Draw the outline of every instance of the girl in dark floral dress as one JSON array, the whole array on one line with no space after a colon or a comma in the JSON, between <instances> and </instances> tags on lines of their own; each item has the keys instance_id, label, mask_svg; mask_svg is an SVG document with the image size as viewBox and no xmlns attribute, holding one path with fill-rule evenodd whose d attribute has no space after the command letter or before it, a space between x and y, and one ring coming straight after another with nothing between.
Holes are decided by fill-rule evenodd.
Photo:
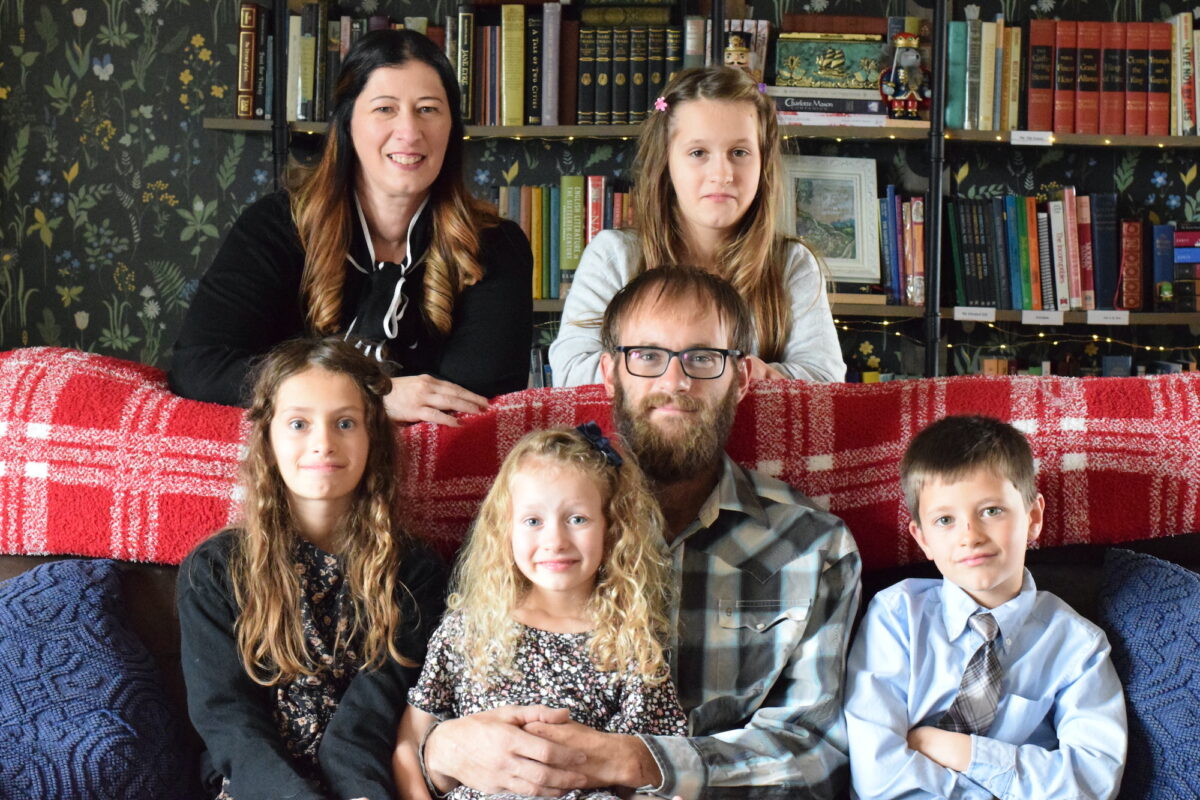
<instances>
[{"instance_id":1,"label":"girl in dark floral dress","mask_svg":"<svg viewBox=\"0 0 1200 800\"><path fill-rule=\"evenodd\" d=\"M400 532L392 516L397 468L393 432L383 402L391 383L376 364L339 339L288 341L274 350L260 366L248 419L250 428L242 468L242 522L201 543L181 567L177 595L190 718L207 746L203 775L212 796L242 800L273 798L390 800L394 795L390 761L395 732L430 631L440 615L446 575L439 561Z\"/></svg>"},{"instance_id":2,"label":"girl in dark floral dress","mask_svg":"<svg viewBox=\"0 0 1200 800\"><path fill-rule=\"evenodd\" d=\"M534 432L523 438L507 456L460 556L448 605L451 609L431 639L422 675L409 694L394 763L402 798L426 798L443 790L425 776L419 757L424 738L438 721L509 705L540 705L568 709L572 720L604 732L686 735L686 720L669 677L663 643L668 624L669 565L664 554L663 518L639 468L619 455L593 422L579 428ZM475 800L484 794L460 785L449 792L457 800ZM569 798L616 798L609 790L570 792Z\"/></svg>"}]
</instances>

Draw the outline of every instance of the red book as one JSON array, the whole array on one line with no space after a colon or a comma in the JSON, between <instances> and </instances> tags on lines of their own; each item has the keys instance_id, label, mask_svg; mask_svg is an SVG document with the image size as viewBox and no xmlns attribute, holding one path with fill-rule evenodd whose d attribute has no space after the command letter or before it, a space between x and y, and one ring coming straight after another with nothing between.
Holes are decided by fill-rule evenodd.
<instances>
[{"instance_id":1,"label":"red book","mask_svg":"<svg viewBox=\"0 0 1200 800\"><path fill-rule=\"evenodd\" d=\"M1054 111L1054 54L1056 21L1049 19L1035 19L1029 21L1029 64L1027 110L1027 129L1033 131L1053 131Z\"/></svg>"},{"instance_id":2,"label":"red book","mask_svg":"<svg viewBox=\"0 0 1200 800\"><path fill-rule=\"evenodd\" d=\"M238 49L238 60L236 94L236 117L242 119L254 119L254 100L255 74L259 44L256 33L259 17L265 10L255 3L243 2L239 8Z\"/></svg>"},{"instance_id":3,"label":"red book","mask_svg":"<svg viewBox=\"0 0 1200 800\"><path fill-rule=\"evenodd\" d=\"M1200 247L1200 230L1181 230L1177 228L1174 235L1174 247Z\"/></svg>"},{"instance_id":4,"label":"red book","mask_svg":"<svg viewBox=\"0 0 1200 800\"><path fill-rule=\"evenodd\" d=\"M1039 254L1040 248L1037 226L1037 197L1029 196L1022 199L1025 205L1025 216L1027 228L1027 246L1029 253L1031 297L1031 310L1043 310L1041 290L1041 269Z\"/></svg>"},{"instance_id":5,"label":"red book","mask_svg":"<svg viewBox=\"0 0 1200 800\"><path fill-rule=\"evenodd\" d=\"M849 16L818 13L783 13L780 32L807 32L887 35L889 23L888 17Z\"/></svg>"},{"instance_id":6,"label":"red book","mask_svg":"<svg viewBox=\"0 0 1200 800\"><path fill-rule=\"evenodd\" d=\"M1116 308L1136 311L1142 308L1143 281L1142 220L1120 220L1120 239L1121 253L1119 285Z\"/></svg>"},{"instance_id":7,"label":"red book","mask_svg":"<svg viewBox=\"0 0 1200 800\"><path fill-rule=\"evenodd\" d=\"M1093 310L1097 308L1095 291L1093 249L1092 240L1092 219L1090 197L1086 196L1076 196L1076 210L1079 252L1082 303L1083 310Z\"/></svg>"},{"instance_id":8,"label":"red book","mask_svg":"<svg viewBox=\"0 0 1200 800\"><path fill-rule=\"evenodd\" d=\"M1076 207L1076 189L1072 186L1065 186L1060 193L1060 198L1063 202L1064 233L1067 262L1068 292L1069 310L1083 310L1081 276L1080 245Z\"/></svg>"},{"instance_id":9,"label":"red book","mask_svg":"<svg viewBox=\"0 0 1200 800\"><path fill-rule=\"evenodd\" d=\"M1126 22L1126 41L1127 63L1125 102L1125 135L1146 135L1146 113L1149 61L1149 23L1141 22Z\"/></svg>"},{"instance_id":10,"label":"red book","mask_svg":"<svg viewBox=\"0 0 1200 800\"><path fill-rule=\"evenodd\" d=\"M1121 22L1102 22L1101 27L1101 61L1099 119L1099 133L1118 135L1125 133L1126 42L1126 24Z\"/></svg>"},{"instance_id":11,"label":"red book","mask_svg":"<svg viewBox=\"0 0 1200 800\"><path fill-rule=\"evenodd\" d=\"M1053 109L1053 132L1058 133L1074 133L1075 115L1075 98L1077 79L1077 22L1069 20L1059 20L1056 25L1055 38Z\"/></svg>"},{"instance_id":12,"label":"red book","mask_svg":"<svg viewBox=\"0 0 1200 800\"><path fill-rule=\"evenodd\" d=\"M1077 81L1076 85L1074 131L1078 133L1094 134L1099 132L1100 64L1101 50L1101 23L1096 21L1078 21L1077 26Z\"/></svg>"},{"instance_id":13,"label":"red book","mask_svg":"<svg viewBox=\"0 0 1200 800\"><path fill-rule=\"evenodd\" d=\"M585 202L586 210L585 244L589 243L603 228L605 183L605 176L586 176Z\"/></svg>"},{"instance_id":14,"label":"red book","mask_svg":"<svg viewBox=\"0 0 1200 800\"><path fill-rule=\"evenodd\" d=\"M1169 135L1171 116L1171 66L1173 46L1173 29L1171 23L1161 22L1148 23L1148 78L1146 135Z\"/></svg>"}]
</instances>

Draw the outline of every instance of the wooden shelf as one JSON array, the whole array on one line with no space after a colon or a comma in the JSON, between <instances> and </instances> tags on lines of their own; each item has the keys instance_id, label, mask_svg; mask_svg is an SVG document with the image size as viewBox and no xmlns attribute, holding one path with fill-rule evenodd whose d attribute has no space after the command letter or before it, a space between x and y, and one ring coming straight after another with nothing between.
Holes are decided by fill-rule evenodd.
<instances>
[{"instance_id":1,"label":"wooden shelf","mask_svg":"<svg viewBox=\"0 0 1200 800\"><path fill-rule=\"evenodd\" d=\"M533 311L536 313L562 313L564 300L559 299L535 299L533 302Z\"/></svg>"},{"instance_id":2,"label":"wooden shelf","mask_svg":"<svg viewBox=\"0 0 1200 800\"><path fill-rule=\"evenodd\" d=\"M613 139L631 139L639 136L641 125L541 126L484 126L468 125L465 129L466 137L472 139L501 138L567 139L582 138ZM929 127L784 126L779 129L786 138L853 139L875 139L920 140L929 136ZM204 129L251 132L270 132L273 121L207 117L202 120ZM325 122L293 122L288 123L292 133L324 135L329 125Z\"/></svg>"},{"instance_id":3,"label":"wooden shelf","mask_svg":"<svg viewBox=\"0 0 1200 800\"><path fill-rule=\"evenodd\" d=\"M1200 324L1200 313L1194 312L1129 312L1129 325L1136 326L1165 325L1193 325ZM1071 324L1087 325L1087 311L1068 311L1063 314L1064 325ZM1021 322L1023 311L1007 310L996 310L996 321L1013 322ZM944 321L953 321L954 308L943 308L941 313ZM1032 325L1028 327L1044 327Z\"/></svg>"},{"instance_id":4,"label":"wooden shelf","mask_svg":"<svg viewBox=\"0 0 1200 800\"><path fill-rule=\"evenodd\" d=\"M1167 149L1200 148L1200 136L1138 136L1083 134L1048 134L1051 146L1066 146L1121 147L1156 147ZM1004 144L1019 146L1047 146L1042 144L1012 141L1014 132L995 131L946 130L944 136L948 141L979 143ZM1023 132L1015 132L1020 136Z\"/></svg>"}]
</instances>

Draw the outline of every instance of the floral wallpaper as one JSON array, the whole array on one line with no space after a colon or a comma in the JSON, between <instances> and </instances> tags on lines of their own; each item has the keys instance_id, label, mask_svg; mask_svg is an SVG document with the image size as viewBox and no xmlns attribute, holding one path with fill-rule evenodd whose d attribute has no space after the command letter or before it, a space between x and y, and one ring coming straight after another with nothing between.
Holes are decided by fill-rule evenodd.
<instances>
[{"instance_id":1,"label":"floral wallpaper","mask_svg":"<svg viewBox=\"0 0 1200 800\"><path fill-rule=\"evenodd\" d=\"M0 349L31 345L64 345L163 366L195 287L229 226L248 203L273 190L276 183L269 135L204 129L205 117L233 117L238 0L0 0ZM1028 192L1069 181L1093 191L1119 191L1122 212L1152 219L1191 219L1200 212L1195 152L1084 148L1033 151L976 145L948 151L948 168L955 190L980 197L1012 190ZM599 173L627 178L635 142L578 138L574 141L474 139L467 143L467 182L480 197L490 197L499 184L554 183L562 173ZM895 323L887 330L870 321L846 322L842 340L851 369L919 373L922 332L919 322ZM925 143L830 142L793 139L785 144L787 152L872 157L879 163L879 184L896 183L907 193L924 191L929 177ZM996 0L981 3L983 14L1119 18L1159 18L1169 9L1120 0L1040 0L1030 5ZM790 11L860 14L929 13L913 0L758 0L758 14L775 20ZM435 21L457 7L448 0L418 0L412 3L358 0L338 6L345 14L425 14ZM546 342L554 334L555 317L545 314L533 336ZM312 152L314 137L296 137L296 153ZM952 336L969 340L980 333L946 326Z\"/></svg>"}]
</instances>

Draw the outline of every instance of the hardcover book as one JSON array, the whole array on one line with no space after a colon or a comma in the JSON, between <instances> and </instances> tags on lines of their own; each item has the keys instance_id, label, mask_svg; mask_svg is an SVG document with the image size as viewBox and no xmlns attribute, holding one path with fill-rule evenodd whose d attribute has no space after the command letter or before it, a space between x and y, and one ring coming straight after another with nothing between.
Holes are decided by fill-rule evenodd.
<instances>
[{"instance_id":1,"label":"hardcover book","mask_svg":"<svg viewBox=\"0 0 1200 800\"><path fill-rule=\"evenodd\" d=\"M257 38L257 31L260 15L266 10L255 3L244 2L239 6L238 53L235 110L238 119L254 119L254 92L258 45Z\"/></svg>"},{"instance_id":2,"label":"hardcover book","mask_svg":"<svg viewBox=\"0 0 1200 800\"><path fill-rule=\"evenodd\" d=\"M607 125L612 123L613 80L613 28L595 28L595 96L594 117L596 125Z\"/></svg>"},{"instance_id":3,"label":"hardcover book","mask_svg":"<svg viewBox=\"0 0 1200 800\"><path fill-rule=\"evenodd\" d=\"M1121 253L1118 301L1115 308L1135 311L1143 308L1143 222L1137 219L1122 219L1120 223L1120 237Z\"/></svg>"},{"instance_id":4,"label":"hardcover book","mask_svg":"<svg viewBox=\"0 0 1200 800\"><path fill-rule=\"evenodd\" d=\"M1173 47L1173 30L1170 23L1162 22L1148 23L1148 81L1146 101L1146 135L1165 135L1171 134L1171 59Z\"/></svg>"},{"instance_id":5,"label":"hardcover book","mask_svg":"<svg viewBox=\"0 0 1200 800\"><path fill-rule=\"evenodd\" d=\"M520 126L526 124L524 109L524 93L526 61L525 56L526 19L525 6L518 4L506 4L501 7L501 38L500 85L501 89L500 124L507 126Z\"/></svg>"},{"instance_id":6,"label":"hardcover book","mask_svg":"<svg viewBox=\"0 0 1200 800\"><path fill-rule=\"evenodd\" d=\"M1099 124L1100 67L1101 49L1101 23L1096 21L1078 21L1077 26L1077 81L1076 86L1074 132L1079 133L1099 133Z\"/></svg>"},{"instance_id":7,"label":"hardcover book","mask_svg":"<svg viewBox=\"0 0 1200 800\"><path fill-rule=\"evenodd\" d=\"M625 125L630 123L630 97L631 45L630 28L617 27L612 30L612 52L610 86L611 105L610 122L616 125Z\"/></svg>"},{"instance_id":8,"label":"hardcover book","mask_svg":"<svg viewBox=\"0 0 1200 800\"><path fill-rule=\"evenodd\" d=\"M1027 129L1033 131L1052 131L1054 127L1055 31L1056 21L1048 19L1035 19L1029 21L1029 40L1027 110Z\"/></svg>"},{"instance_id":9,"label":"hardcover book","mask_svg":"<svg viewBox=\"0 0 1200 800\"><path fill-rule=\"evenodd\" d=\"M846 89L878 89L880 73L891 64L885 54L885 44L880 36L875 40L840 38L814 39L805 34L781 34L776 43L776 81L779 86Z\"/></svg>"},{"instance_id":10,"label":"hardcover book","mask_svg":"<svg viewBox=\"0 0 1200 800\"><path fill-rule=\"evenodd\" d=\"M1053 100L1054 106L1053 126L1052 130L1056 133L1074 133L1075 115L1075 99L1078 63L1077 56L1077 22L1068 20L1060 20L1056 22L1054 84Z\"/></svg>"},{"instance_id":11,"label":"hardcover book","mask_svg":"<svg viewBox=\"0 0 1200 800\"><path fill-rule=\"evenodd\" d=\"M643 25L631 29L629 34L628 107L628 115L630 124L639 124L645 120L649 106L647 94L649 81L649 52L648 29Z\"/></svg>"},{"instance_id":12,"label":"hardcover book","mask_svg":"<svg viewBox=\"0 0 1200 800\"><path fill-rule=\"evenodd\" d=\"M1101 64L1098 132L1102 134L1119 135L1125 132L1125 90L1127 79L1126 72L1125 23L1117 22L1102 22L1101 27Z\"/></svg>"},{"instance_id":13,"label":"hardcover book","mask_svg":"<svg viewBox=\"0 0 1200 800\"><path fill-rule=\"evenodd\" d=\"M589 125L596 124L595 107L595 86L596 40L597 29L589 26L579 27L578 40L577 120L578 125Z\"/></svg>"},{"instance_id":14,"label":"hardcover book","mask_svg":"<svg viewBox=\"0 0 1200 800\"><path fill-rule=\"evenodd\" d=\"M1149 23L1141 22L1128 22L1126 26L1126 56L1125 135L1146 135L1147 95L1149 85Z\"/></svg>"}]
</instances>

